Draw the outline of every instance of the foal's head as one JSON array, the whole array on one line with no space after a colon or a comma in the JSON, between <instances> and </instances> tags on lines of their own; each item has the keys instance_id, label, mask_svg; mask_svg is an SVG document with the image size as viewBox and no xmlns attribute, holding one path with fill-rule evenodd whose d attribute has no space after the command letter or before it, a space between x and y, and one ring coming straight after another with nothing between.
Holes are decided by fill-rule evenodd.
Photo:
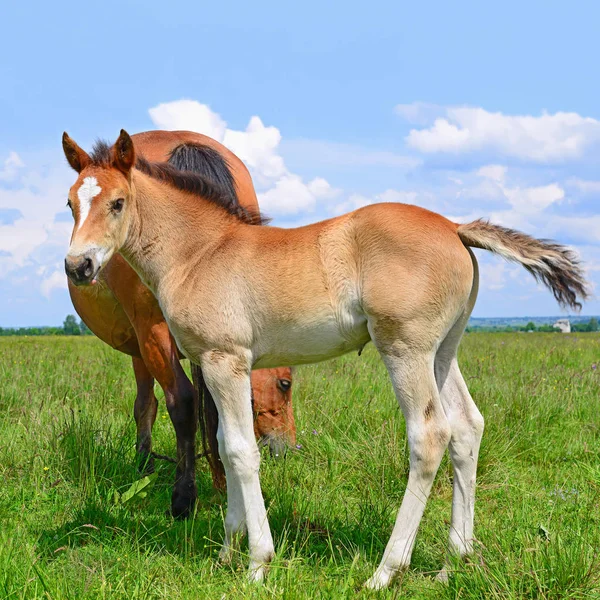
<instances>
[{"instance_id":1,"label":"foal's head","mask_svg":"<svg viewBox=\"0 0 600 600\"><path fill-rule=\"evenodd\" d=\"M296 430L292 402L292 372L290 367L281 367L282 368L256 370L252 372L252 385L254 397L254 424L255 434L260 444L268 446L272 454L277 455L283 454L287 446L294 446L296 442Z\"/></svg>"},{"instance_id":2,"label":"foal's head","mask_svg":"<svg viewBox=\"0 0 600 600\"><path fill-rule=\"evenodd\" d=\"M131 176L135 161L135 153L132 139L123 129L117 141L112 147L101 146L91 156L78 146L67 134L63 134L63 147L68 163L80 175L70 190L67 203L71 210L75 221L69 249L65 261L66 274L75 285L84 285L93 283L98 272L110 259L115 251L119 250L126 240L131 211L128 209L131 202Z\"/></svg>"}]
</instances>

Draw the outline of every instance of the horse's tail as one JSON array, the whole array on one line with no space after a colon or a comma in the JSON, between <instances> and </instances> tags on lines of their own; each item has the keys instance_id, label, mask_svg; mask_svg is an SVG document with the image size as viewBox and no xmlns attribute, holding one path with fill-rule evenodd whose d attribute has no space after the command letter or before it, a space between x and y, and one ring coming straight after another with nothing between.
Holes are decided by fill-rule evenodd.
<instances>
[{"instance_id":1,"label":"horse's tail","mask_svg":"<svg viewBox=\"0 0 600 600\"><path fill-rule=\"evenodd\" d=\"M501 256L506 259L523 265L537 280L542 282L549 288L560 305L577 310L581 310L581 304L577 299L585 300L588 296L588 285L576 254L568 248L550 241L537 239L512 229L492 224L485 220L478 220L458 226L457 232L464 245L488 250Z\"/></svg>"},{"instance_id":2,"label":"horse's tail","mask_svg":"<svg viewBox=\"0 0 600 600\"><path fill-rule=\"evenodd\" d=\"M184 143L177 146L171 151L168 162L178 170L195 172L220 185L231 201L242 208L239 202L234 178L227 160L215 149L199 143ZM202 440L202 446L210 467L214 486L218 489L225 489L225 472L219 456L217 439L218 413L214 400L205 384L201 369L198 365L192 364L192 371L194 386L197 392L199 401L199 422Z\"/></svg>"},{"instance_id":3,"label":"horse's tail","mask_svg":"<svg viewBox=\"0 0 600 600\"><path fill-rule=\"evenodd\" d=\"M201 367L193 363L191 365L193 382L198 396L199 406L198 414L202 440L202 444L203 452L207 459L211 472L214 488L224 491L226 482L225 473L223 465L219 455L217 438L218 420L218 413L213 399L205 383L202 372Z\"/></svg>"}]
</instances>

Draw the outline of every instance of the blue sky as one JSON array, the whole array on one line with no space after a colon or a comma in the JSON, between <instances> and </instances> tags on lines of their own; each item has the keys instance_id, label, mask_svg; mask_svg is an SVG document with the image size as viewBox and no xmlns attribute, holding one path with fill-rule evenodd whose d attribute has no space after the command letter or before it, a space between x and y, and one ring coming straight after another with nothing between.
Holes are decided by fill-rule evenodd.
<instances>
[{"instance_id":1,"label":"blue sky","mask_svg":"<svg viewBox=\"0 0 600 600\"><path fill-rule=\"evenodd\" d=\"M223 140L250 165L264 210L285 226L315 221L375 201L403 201L422 205L460 221L484 216L541 237L551 237L572 245L580 252L592 281L600 281L600 118L598 66L600 5L592 2L545 2L331 2L228 2L207 4L195 2L4 3L0 9L0 114L0 326L58 324L72 310L61 265L72 224L63 204L74 175L65 166L59 139L64 129L86 148L98 137L115 138L122 127L132 132L156 128L194 128ZM519 268L480 253L483 279L475 316L509 316L560 314L552 297ZM600 314L599 302L592 298L583 314Z\"/></svg>"}]
</instances>

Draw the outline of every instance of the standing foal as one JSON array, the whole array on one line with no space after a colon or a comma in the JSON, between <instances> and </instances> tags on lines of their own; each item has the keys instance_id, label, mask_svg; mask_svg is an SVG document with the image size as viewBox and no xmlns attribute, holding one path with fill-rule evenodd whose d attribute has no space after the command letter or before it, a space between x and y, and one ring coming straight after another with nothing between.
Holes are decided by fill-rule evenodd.
<instances>
[{"instance_id":1,"label":"standing foal","mask_svg":"<svg viewBox=\"0 0 600 600\"><path fill-rule=\"evenodd\" d=\"M198 177L182 177L168 168L136 158L131 137L124 130L113 147L99 144L90 157L65 134L63 144L68 161L80 175L68 194L78 224L67 255L68 271L90 264L90 283L114 252L121 252L156 296L180 349L200 366L219 413L219 448L227 475L228 507L221 558L230 558L236 534L248 531L251 579L261 580L274 550L258 476L259 454L254 436L250 394L250 369L315 362L360 349L372 339L388 370L406 422L410 454L410 470L406 492L381 563L367 584L371 588L384 588L398 571L409 564L418 526L442 456L448 446L455 471L450 540L450 551L463 555L472 549L475 477L483 420L472 399L457 364L456 351L476 299L478 284L477 262L469 247L484 248L519 263L550 288L559 302L577 308L577 296L586 297L585 280L574 256L567 248L481 221L458 225L430 211L404 204L375 204L333 219L294 229L255 226L258 216L233 208L217 187Z\"/></svg>"},{"instance_id":2,"label":"standing foal","mask_svg":"<svg viewBox=\"0 0 600 600\"><path fill-rule=\"evenodd\" d=\"M158 406L154 391L154 380L161 385L177 438L177 470L171 505L174 517L185 517L192 513L197 494L195 465L197 421L201 424L202 443L216 488L225 489L225 478L222 464L219 458L216 438L218 421L213 402L196 365L192 365L193 377L200 404L197 419L194 388L180 363L181 356L156 299L132 268L118 253L102 269L94 286L78 286L69 278L69 292L76 311L96 336L114 348L131 356L137 385L134 413L137 429L137 448L140 464L149 470L153 469L152 432ZM167 162L176 169L195 172L222 186L234 202L246 209L258 210L258 202L250 174L241 160L217 141L197 133L186 131L148 131L131 136L137 153L157 162ZM289 367L275 370L255 371L252 376L256 436L276 454L282 454L286 444L295 445L295 429L291 393L292 376Z\"/></svg>"}]
</instances>

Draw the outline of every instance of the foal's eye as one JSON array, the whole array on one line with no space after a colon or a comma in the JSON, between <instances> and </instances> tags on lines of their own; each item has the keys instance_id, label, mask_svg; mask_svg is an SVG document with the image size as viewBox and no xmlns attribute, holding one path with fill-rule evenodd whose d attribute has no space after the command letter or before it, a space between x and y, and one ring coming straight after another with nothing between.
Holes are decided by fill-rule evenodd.
<instances>
[{"instance_id":1,"label":"foal's eye","mask_svg":"<svg viewBox=\"0 0 600 600\"><path fill-rule=\"evenodd\" d=\"M66 206L70 208L72 211L72 205L70 199L67 199Z\"/></svg>"},{"instance_id":2,"label":"foal's eye","mask_svg":"<svg viewBox=\"0 0 600 600\"><path fill-rule=\"evenodd\" d=\"M113 201L111 208L113 212L117 213L121 212L122 209L124 204L124 198L120 198Z\"/></svg>"},{"instance_id":3,"label":"foal's eye","mask_svg":"<svg viewBox=\"0 0 600 600\"><path fill-rule=\"evenodd\" d=\"M277 385L281 391L286 392L290 390L292 383L290 380L286 379L278 379L277 384Z\"/></svg>"}]
</instances>

